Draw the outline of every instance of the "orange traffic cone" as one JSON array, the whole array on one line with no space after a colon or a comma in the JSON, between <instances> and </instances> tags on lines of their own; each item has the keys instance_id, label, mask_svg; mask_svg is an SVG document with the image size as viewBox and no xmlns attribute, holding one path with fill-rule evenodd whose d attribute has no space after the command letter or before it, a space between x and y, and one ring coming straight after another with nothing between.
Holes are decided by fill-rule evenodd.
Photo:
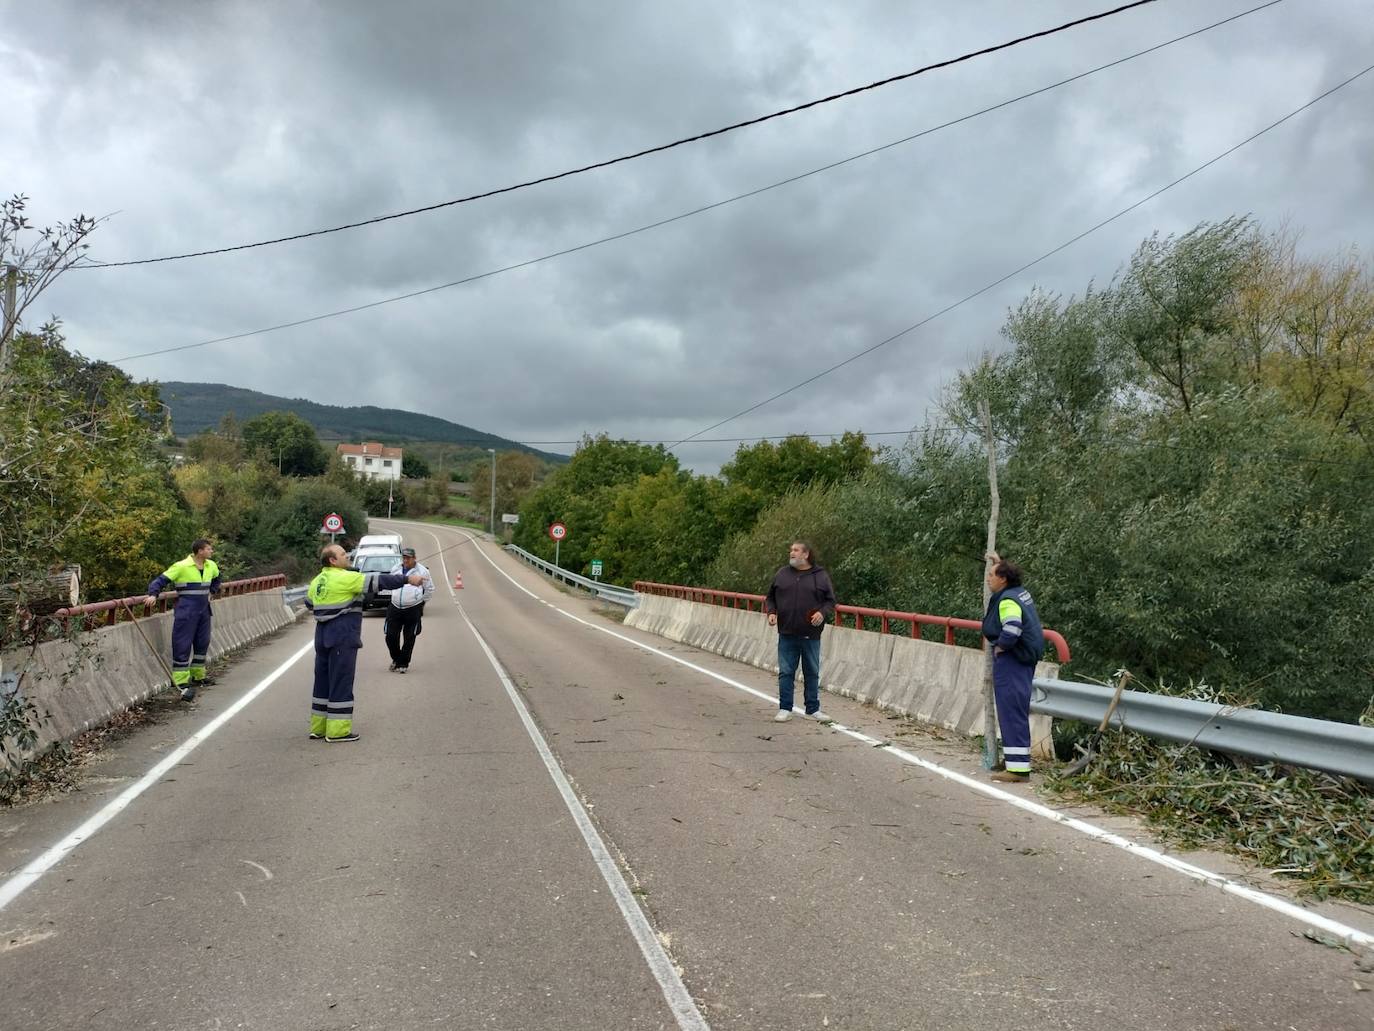
<instances>
[{"instance_id":1,"label":"orange traffic cone","mask_svg":"<svg viewBox=\"0 0 1374 1031\"><path fill-rule=\"evenodd\" d=\"M461 571L456 573L454 587L456 589L463 589L463 581Z\"/></svg>"}]
</instances>

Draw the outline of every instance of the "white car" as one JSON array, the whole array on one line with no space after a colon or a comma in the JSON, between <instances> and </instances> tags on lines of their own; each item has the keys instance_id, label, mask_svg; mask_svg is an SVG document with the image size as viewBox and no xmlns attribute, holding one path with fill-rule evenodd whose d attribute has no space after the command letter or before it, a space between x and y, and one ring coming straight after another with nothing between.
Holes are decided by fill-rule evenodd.
<instances>
[{"instance_id":1,"label":"white car","mask_svg":"<svg viewBox=\"0 0 1374 1031\"><path fill-rule=\"evenodd\" d=\"M398 550L383 549L374 547L365 549L360 547L354 554L352 561L353 568L363 573L388 573L401 562L401 556ZM363 608L383 607L389 604L391 591L387 590L380 590L375 595L365 596L363 600Z\"/></svg>"},{"instance_id":2,"label":"white car","mask_svg":"<svg viewBox=\"0 0 1374 1031\"><path fill-rule=\"evenodd\" d=\"M361 552L366 549L381 548L399 553L402 546L402 537L397 534L367 534L360 538L355 551Z\"/></svg>"}]
</instances>

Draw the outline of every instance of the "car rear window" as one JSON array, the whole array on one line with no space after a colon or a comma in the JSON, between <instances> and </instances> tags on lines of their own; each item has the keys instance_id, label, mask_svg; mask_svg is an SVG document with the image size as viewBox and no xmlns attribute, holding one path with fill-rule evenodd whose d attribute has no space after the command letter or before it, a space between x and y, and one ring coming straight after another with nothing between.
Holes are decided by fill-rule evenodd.
<instances>
[{"instance_id":1,"label":"car rear window","mask_svg":"<svg viewBox=\"0 0 1374 1031\"><path fill-rule=\"evenodd\" d=\"M365 556L357 560L355 567L362 572L388 572L399 562L399 558L385 555L381 556Z\"/></svg>"}]
</instances>

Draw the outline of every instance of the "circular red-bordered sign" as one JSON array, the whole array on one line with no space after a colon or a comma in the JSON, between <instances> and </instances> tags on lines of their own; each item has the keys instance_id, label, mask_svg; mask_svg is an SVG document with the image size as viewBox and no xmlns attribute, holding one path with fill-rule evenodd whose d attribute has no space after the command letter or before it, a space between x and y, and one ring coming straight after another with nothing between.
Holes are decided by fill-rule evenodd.
<instances>
[{"instance_id":1,"label":"circular red-bordered sign","mask_svg":"<svg viewBox=\"0 0 1374 1031\"><path fill-rule=\"evenodd\" d=\"M552 540L559 541L566 539L568 531L566 526L560 522L555 522L549 526L548 534Z\"/></svg>"},{"instance_id":2,"label":"circular red-bordered sign","mask_svg":"<svg viewBox=\"0 0 1374 1031\"><path fill-rule=\"evenodd\" d=\"M343 532L344 526L342 519L338 514L332 513L325 517L323 524L324 531L330 533L339 533Z\"/></svg>"}]
</instances>

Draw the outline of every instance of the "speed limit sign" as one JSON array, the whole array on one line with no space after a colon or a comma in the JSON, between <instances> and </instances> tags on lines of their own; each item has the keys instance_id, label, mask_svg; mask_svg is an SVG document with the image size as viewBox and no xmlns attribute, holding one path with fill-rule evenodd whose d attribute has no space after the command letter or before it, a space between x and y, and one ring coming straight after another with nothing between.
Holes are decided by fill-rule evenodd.
<instances>
[{"instance_id":1,"label":"speed limit sign","mask_svg":"<svg viewBox=\"0 0 1374 1031\"><path fill-rule=\"evenodd\" d=\"M324 532L334 534L343 532L343 520L338 514L332 513L325 517L323 525Z\"/></svg>"},{"instance_id":2,"label":"speed limit sign","mask_svg":"<svg viewBox=\"0 0 1374 1031\"><path fill-rule=\"evenodd\" d=\"M550 538L557 542L559 542L567 537L568 532L566 526L560 522L555 522L550 525L548 532Z\"/></svg>"}]
</instances>

